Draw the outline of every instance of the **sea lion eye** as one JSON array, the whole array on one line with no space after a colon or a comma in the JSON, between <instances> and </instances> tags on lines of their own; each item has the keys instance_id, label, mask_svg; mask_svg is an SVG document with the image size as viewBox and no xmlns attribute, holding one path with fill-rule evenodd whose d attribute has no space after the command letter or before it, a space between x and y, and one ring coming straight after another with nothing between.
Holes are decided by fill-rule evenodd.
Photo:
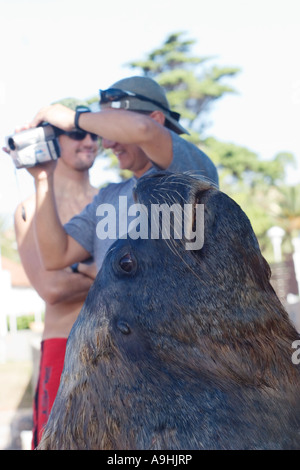
<instances>
[{"instance_id":1,"label":"sea lion eye","mask_svg":"<svg viewBox=\"0 0 300 470\"><path fill-rule=\"evenodd\" d=\"M132 271L134 271L136 267L136 261L134 257L129 253L127 253L120 259L119 264L120 268L127 273L132 273Z\"/></svg>"}]
</instances>

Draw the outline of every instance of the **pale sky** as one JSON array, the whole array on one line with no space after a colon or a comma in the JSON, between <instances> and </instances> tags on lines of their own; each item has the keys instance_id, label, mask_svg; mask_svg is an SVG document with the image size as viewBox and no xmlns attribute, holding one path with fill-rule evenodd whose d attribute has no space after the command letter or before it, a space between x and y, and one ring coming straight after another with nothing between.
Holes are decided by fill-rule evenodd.
<instances>
[{"instance_id":1,"label":"pale sky","mask_svg":"<svg viewBox=\"0 0 300 470\"><path fill-rule=\"evenodd\" d=\"M12 133L15 128L31 120L40 107L62 98L72 96L83 99L97 94L99 89L108 87L117 80L136 73L124 66L127 62L145 57L148 52L161 45L170 32L185 31L187 39L193 39L197 41L193 51L197 56L213 56L212 64L241 67L241 74L227 82L239 91L235 96L228 95L214 105L209 117L212 125L207 129L207 135L212 135L221 140L243 145L267 160L280 151L292 151L300 163L300 143L298 130L300 122L300 63L299 58L300 30L299 26L300 10L300 0L152 0L148 2L141 0L115 0L111 3L100 0L0 0L0 58L1 62L0 85L0 148L4 145L5 136ZM24 170L18 170L19 191L17 187L14 167L9 156L0 150L0 213L12 214L20 199L28 196L33 190L32 177ZM114 177L110 174L104 175L101 165L97 163L92 172L92 181L96 184ZM291 183L300 181L298 168L289 174Z\"/></svg>"}]
</instances>

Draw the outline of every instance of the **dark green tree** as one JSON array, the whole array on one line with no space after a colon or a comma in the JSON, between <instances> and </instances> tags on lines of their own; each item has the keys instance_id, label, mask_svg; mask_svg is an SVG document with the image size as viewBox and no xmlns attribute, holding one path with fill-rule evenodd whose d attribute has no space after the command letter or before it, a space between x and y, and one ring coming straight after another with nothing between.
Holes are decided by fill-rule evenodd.
<instances>
[{"instance_id":1,"label":"dark green tree","mask_svg":"<svg viewBox=\"0 0 300 470\"><path fill-rule=\"evenodd\" d=\"M291 153L283 152L276 154L272 160L261 160L256 153L245 147L228 142L222 142L212 137L204 139L201 145L211 157L218 167L223 187L230 186L232 188L237 181L242 181L248 186L252 188L280 184L284 179L287 166L295 163L294 157Z\"/></svg>"},{"instance_id":2,"label":"dark green tree","mask_svg":"<svg viewBox=\"0 0 300 470\"><path fill-rule=\"evenodd\" d=\"M185 40L183 32L176 32L168 36L162 46L150 52L144 60L134 61L127 64L134 69L139 70L144 76L148 76L156 80L166 91L171 108L180 113L185 124L188 128L196 141L199 140L199 132L205 127L204 112L207 112L210 106L215 100L219 99L227 93L235 93L233 87L224 82L224 79L235 75L241 70L236 67L219 67L211 64L212 57L197 57L191 54L190 50L196 41L191 39Z\"/></svg>"}]
</instances>

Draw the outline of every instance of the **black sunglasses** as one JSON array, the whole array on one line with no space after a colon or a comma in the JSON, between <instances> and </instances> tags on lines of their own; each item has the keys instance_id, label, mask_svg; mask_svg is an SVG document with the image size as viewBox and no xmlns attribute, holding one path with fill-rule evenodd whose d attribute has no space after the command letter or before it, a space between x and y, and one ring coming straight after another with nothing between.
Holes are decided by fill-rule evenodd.
<instances>
[{"instance_id":1,"label":"black sunglasses","mask_svg":"<svg viewBox=\"0 0 300 470\"><path fill-rule=\"evenodd\" d=\"M80 141L84 140L88 133L93 141L97 141L98 139L98 135L84 131L76 130L77 131L64 132L63 135L65 135L76 141Z\"/></svg>"},{"instance_id":2,"label":"black sunglasses","mask_svg":"<svg viewBox=\"0 0 300 470\"><path fill-rule=\"evenodd\" d=\"M150 102L156 105L160 108L168 112L171 117L177 121L180 119L180 114L171 110L167 108L157 101L144 96L137 93L132 92L118 89L114 88L110 88L106 90L99 90L100 98L100 105L122 100L123 98L130 97L134 97L140 100ZM128 103L127 109L129 109L129 105Z\"/></svg>"}]
</instances>

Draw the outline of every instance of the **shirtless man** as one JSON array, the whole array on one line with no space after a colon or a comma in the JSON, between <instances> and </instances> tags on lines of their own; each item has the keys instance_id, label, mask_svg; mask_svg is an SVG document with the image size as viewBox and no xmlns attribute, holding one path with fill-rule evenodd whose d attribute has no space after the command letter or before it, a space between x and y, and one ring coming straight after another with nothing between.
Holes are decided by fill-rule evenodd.
<instances>
[{"instance_id":1,"label":"shirtless man","mask_svg":"<svg viewBox=\"0 0 300 470\"><path fill-rule=\"evenodd\" d=\"M43 266L40 259L34 231L35 195L33 195L18 206L15 213L15 229L18 248L23 266L32 285L45 302L45 317L41 348L40 373L34 403L34 423L32 448L36 447L40 439L42 431L51 410L57 391L63 366L67 339L72 326L78 315L96 274L94 264L79 264L75 272L70 268L48 272ZM93 164L98 152L98 137L94 134L76 131L62 134L58 137L61 151L53 177L54 189L57 210L62 224L66 222L90 203L98 191L90 184L89 175L89 169Z\"/></svg>"}]
</instances>

